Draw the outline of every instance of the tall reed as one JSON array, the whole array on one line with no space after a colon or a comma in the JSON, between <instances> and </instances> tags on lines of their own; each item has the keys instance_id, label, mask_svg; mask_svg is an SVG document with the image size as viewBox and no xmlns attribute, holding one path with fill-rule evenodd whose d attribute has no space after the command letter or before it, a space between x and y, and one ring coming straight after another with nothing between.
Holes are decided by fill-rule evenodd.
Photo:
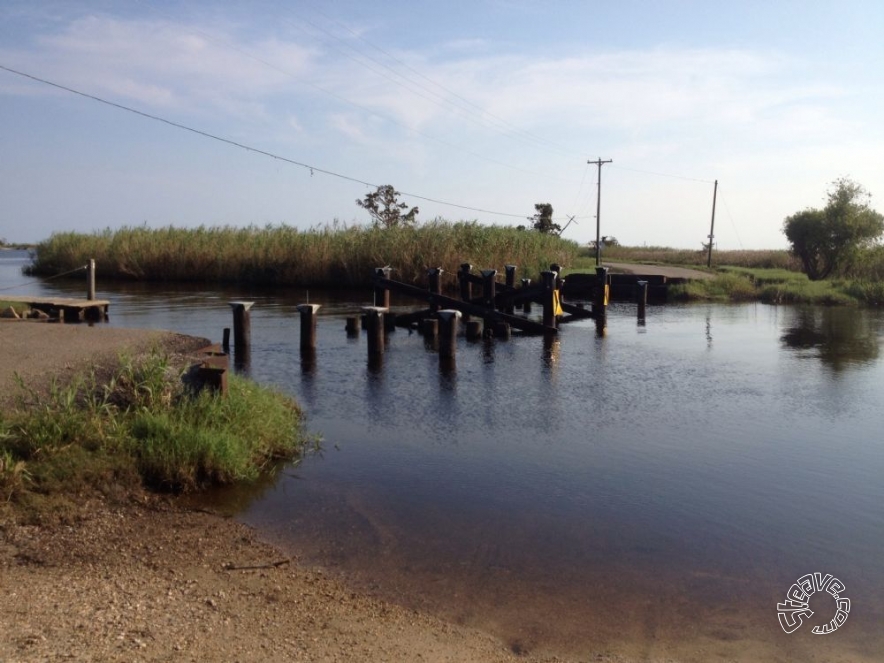
<instances>
[{"instance_id":1,"label":"tall reed","mask_svg":"<svg viewBox=\"0 0 884 663\"><path fill-rule=\"evenodd\" d=\"M520 276L535 278L552 263L573 264L579 251L576 243L550 235L509 227L483 226L475 222L452 223L437 219L414 228L374 228L337 223L301 230L287 226L168 228L128 227L89 234L72 232L56 233L38 245L31 275L56 275L76 268L95 258L103 278L160 281L234 282L261 285L362 287L369 284L374 267L392 266L394 278L408 282L424 282L427 268L442 267L451 279L461 263L468 262L479 268L503 269L505 264L518 264Z\"/></svg>"}]
</instances>

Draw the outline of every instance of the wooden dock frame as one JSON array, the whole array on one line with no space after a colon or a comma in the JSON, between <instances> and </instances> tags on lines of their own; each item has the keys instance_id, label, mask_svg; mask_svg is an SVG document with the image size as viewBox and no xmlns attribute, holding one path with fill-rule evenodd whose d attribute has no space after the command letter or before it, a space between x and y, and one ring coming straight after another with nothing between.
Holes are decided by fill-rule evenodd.
<instances>
[{"instance_id":1,"label":"wooden dock frame","mask_svg":"<svg viewBox=\"0 0 884 663\"><path fill-rule=\"evenodd\" d=\"M40 311L48 315L50 319L66 323L87 321L92 322L107 321L110 301L97 299L85 300L73 298L55 297L25 296L3 295L2 300L12 302L25 303L32 309Z\"/></svg>"},{"instance_id":2,"label":"wooden dock frame","mask_svg":"<svg viewBox=\"0 0 884 663\"><path fill-rule=\"evenodd\" d=\"M506 271L506 283L500 283L495 280L496 270L483 270L482 276L471 274L471 264L464 263L458 272L461 300L441 294L438 268L428 271L428 288L423 288L391 279L379 269L375 270L372 281L376 301L379 292L393 292L427 302L430 308L394 317L396 326L411 328L426 318L435 316L440 309L449 309L461 312L466 322L472 317L483 319L487 330L500 323L526 334L556 334L560 324L579 319L594 318L592 309L561 302L561 280L558 275L558 270L548 272L549 276L540 284L530 285L530 281L517 288L514 284L515 266L508 265ZM528 302L534 302L543 305L545 313L542 323L514 313L515 306ZM471 296L473 284L481 286L482 294L479 298ZM555 302L559 303L562 314L556 315Z\"/></svg>"}]
</instances>

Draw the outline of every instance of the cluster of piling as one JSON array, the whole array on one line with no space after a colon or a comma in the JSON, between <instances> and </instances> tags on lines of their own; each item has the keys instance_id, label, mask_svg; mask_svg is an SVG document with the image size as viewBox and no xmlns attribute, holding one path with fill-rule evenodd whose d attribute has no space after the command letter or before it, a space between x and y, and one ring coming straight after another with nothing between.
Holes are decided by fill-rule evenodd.
<instances>
[{"instance_id":1,"label":"cluster of piling","mask_svg":"<svg viewBox=\"0 0 884 663\"><path fill-rule=\"evenodd\" d=\"M602 266L596 269L596 280L589 302L571 303L562 301L563 280L561 266L554 264L542 274L538 284L525 277L516 285L516 265L505 265L503 283L497 282L497 269L484 269L474 274L472 264L463 263L457 273L459 300L443 293L442 268L428 269L426 288L391 280L389 266L374 269L372 305L362 307L360 314L347 317L345 329L349 338L365 335L369 366L379 366L385 353L388 333L399 326L419 331L438 354L442 364L453 367L461 328L468 342L483 339L508 339L516 331L525 334L542 334L547 338L554 336L562 324L573 320L594 319L598 336L605 334L610 293L608 270ZM302 360L312 365L316 352L318 304L301 304L296 307L300 315L300 349ZM233 346L236 357L247 357L250 343L250 312L253 302L232 301L233 321ZM390 302L392 292L424 301L428 307L419 311L394 315ZM648 299L648 281L638 280L635 291L639 324L644 324ZM230 352L230 329L225 329L222 346L225 352ZM534 303L542 307L541 320L529 317Z\"/></svg>"}]
</instances>

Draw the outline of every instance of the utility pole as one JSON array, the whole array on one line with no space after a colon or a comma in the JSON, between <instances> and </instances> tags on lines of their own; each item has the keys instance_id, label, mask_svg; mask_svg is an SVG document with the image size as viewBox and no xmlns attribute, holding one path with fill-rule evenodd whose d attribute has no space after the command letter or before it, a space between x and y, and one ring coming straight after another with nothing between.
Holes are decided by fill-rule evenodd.
<instances>
[{"instance_id":1,"label":"utility pole","mask_svg":"<svg viewBox=\"0 0 884 663\"><path fill-rule=\"evenodd\" d=\"M600 158L595 161L589 161L586 163L598 165L598 179L597 183L598 189L597 193L596 236L596 266L601 266L601 248L600 225L600 205L601 183L601 168L604 163L612 163L612 159L604 160Z\"/></svg>"},{"instance_id":2,"label":"utility pole","mask_svg":"<svg viewBox=\"0 0 884 663\"><path fill-rule=\"evenodd\" d=\"M708 237L709 241L708 246L707 263L707 267L711 269L712 255L712 251L714 236L714 228L718 182L716 178L714 183L713 204L712 209L710 233Z\"/></svg>"}]
</instances>

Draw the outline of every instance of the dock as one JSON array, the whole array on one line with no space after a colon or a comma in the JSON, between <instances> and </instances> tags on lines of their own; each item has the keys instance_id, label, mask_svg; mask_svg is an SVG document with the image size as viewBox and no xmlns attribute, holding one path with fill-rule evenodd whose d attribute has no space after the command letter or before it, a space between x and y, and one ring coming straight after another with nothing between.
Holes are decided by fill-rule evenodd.
<instances>
[{"instance_id":1,"label":"dock","mask_svg":"<svg viewBox=\"0 0 884 663\"><path fill-rule=\"evenodd\" d=\"M107 320L110 301L95 299L83 299L56 297L24 296L3 295L0 299L4 301L27 304L30 308L41 311L53 319L66 323L88 321L94 322Z\"/></svg>"}]
</instances>

